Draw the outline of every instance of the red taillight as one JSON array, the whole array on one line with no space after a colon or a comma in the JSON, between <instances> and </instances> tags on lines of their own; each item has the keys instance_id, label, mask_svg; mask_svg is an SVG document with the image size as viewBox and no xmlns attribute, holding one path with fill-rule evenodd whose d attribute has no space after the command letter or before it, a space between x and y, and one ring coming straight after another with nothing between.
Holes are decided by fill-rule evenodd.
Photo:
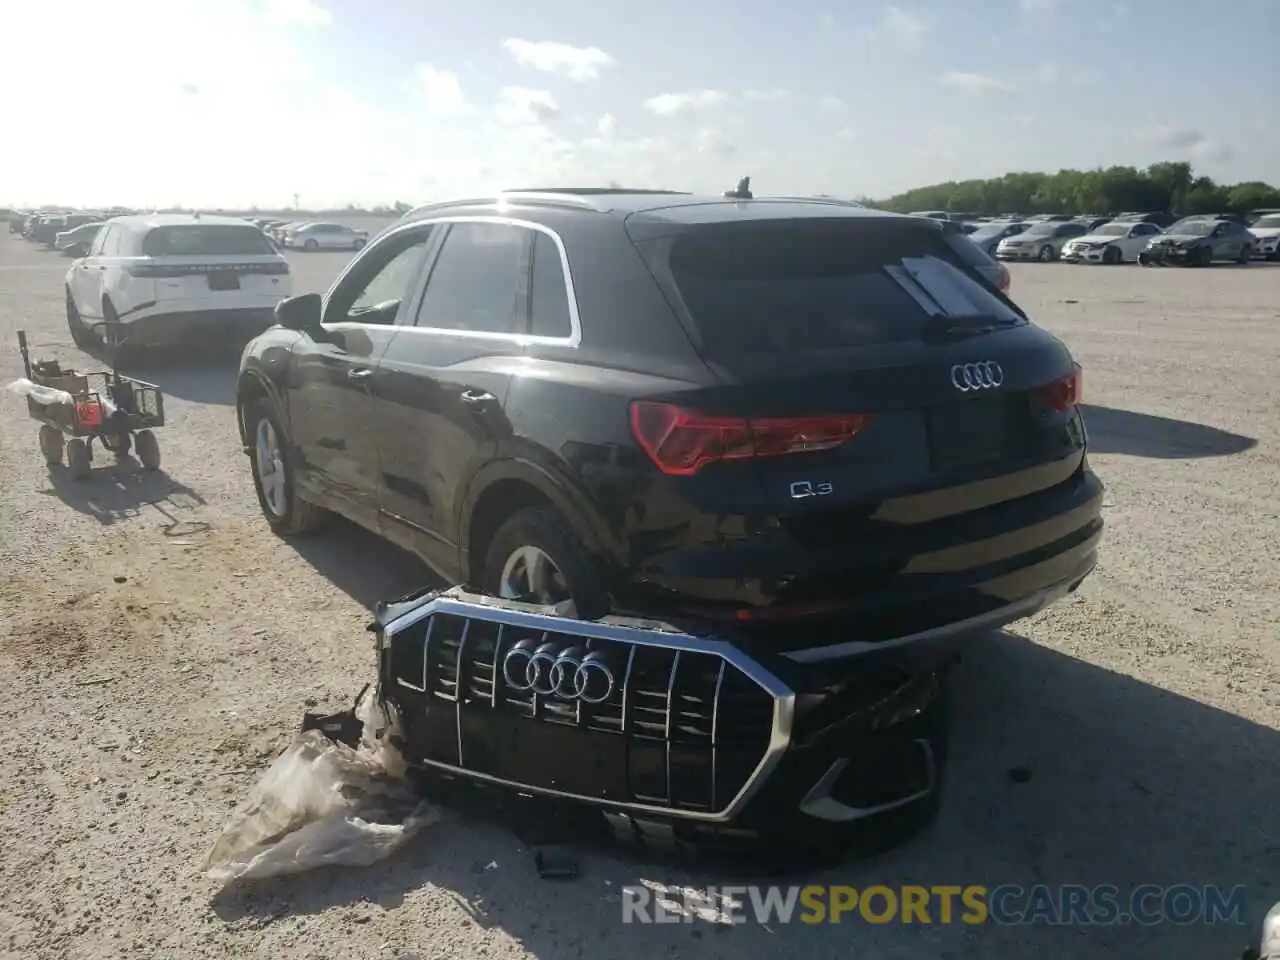
<instances>
[{"instance_id":1,"label":"red taillight","mask_svg":"<svg viewBox=\"0 0 1280 960\"><path fill-rule=\"evenodd\" d=\"M1073 373L1038 388L1038 394L1046 404L1056 411L1067 411L1083 401L1083 373L1080 364L1073 364Z\"/></svg>"},{"instance_id":2,"label":"red taillight","mask_svg":"<svg viewBox=\"0 0 1280 960\"><path fill-rule=\"evenodd\" d=\"M829 449L845 443L865 427L871 418L859 414L800 418L748 418L710 416L663 402L635 401L630 405L630 420L633 436L662 473L673 476L691 476L708 464L718 461L776 456Z\"/></svg>"}]
</instances>

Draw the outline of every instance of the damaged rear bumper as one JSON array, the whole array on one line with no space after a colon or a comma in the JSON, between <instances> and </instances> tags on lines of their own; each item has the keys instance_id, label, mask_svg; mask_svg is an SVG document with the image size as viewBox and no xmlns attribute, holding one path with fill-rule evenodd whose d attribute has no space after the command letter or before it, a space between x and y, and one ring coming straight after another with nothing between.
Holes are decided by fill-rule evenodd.
<instances>
[{"instance_id":1,"label":"damaged rear bumper","mask_svg":"<svg viewBox=\"0 0 1280 960\"><path fill-rule=\"evenodd\" d=\"M379 664L379 699L394 721L400 750L410 766L497 788L595 807L620 836L658 842L736 845L760 840L829 843L833 834L855 835L883 819L933 813L946 752L944 659L913 663L893 653L808 664L780 655L756 638L727 636L720 628L615 617L583 622L553 610L451 590L425 594L381 606L375 624Z\"/></svg>"}]
</instances>

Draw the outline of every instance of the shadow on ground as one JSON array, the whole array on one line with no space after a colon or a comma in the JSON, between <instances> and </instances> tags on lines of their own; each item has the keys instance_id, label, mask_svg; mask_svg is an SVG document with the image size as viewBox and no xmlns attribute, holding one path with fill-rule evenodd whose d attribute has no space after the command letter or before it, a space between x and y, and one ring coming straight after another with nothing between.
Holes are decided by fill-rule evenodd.
<instances>
[{"instance_id":1,"label":"shadow on ground","mask_svg":"<svg viewBox=\"0 0 1280 960\"><path fill-rule=\"evenodd\" d=\"M1256 439L1232 433L1210 426L1137 412L1085 404L1083 410L1088 432L1090 453L1121 454L1158 459L1188 459L1227 456L1247 451L1257 445Z\"/></svg>"},{"instance_id":2,"label":"shadow on ground","mask_svg":"<svg viewBox=\"0 0 1280 960\"><path fill-rule=\"evenodd\" d=\"M52 489L44 492L105 526L137 517L152 510L170 535L180 535L193 522L184 518L184 513L207 503L200 494L163 471L146 471L131 454L118 459L96 447L92 475L84 480L74 480L64 466L50 467L49 474Z\"/></svg>"},{"instance_id":3,"label":"shadow on ground","mask_svg":"<svg viewBox=\"0 0 1280 960\"><path fill-rule=\"evenodd\" d=\"M140 356L126 356L119 362L119 371L122 375L149 382L159 387L164 395L202 404L234 405L236 381L239 366L240 344L224 344L211 347L186 346L150 349ZM104 369L112 369L112 359L108 350L98 345L87 350Z\"/></svg>"},{"instance_id":4,"label":"shadow on ground","mask_svg":"<svg viewBox=\"0 0 1280 960\"><path fill-rule=\"evenodd\" d=\"M1280 847L1275 804L1280 737L1271 729L1041 647L1007 632L974 640L957 675L954 738L941 816L931 829L898 850L805 879L812 884L887 885L1115 884L1125 896L1138 884L1247 886L1244 923L1141 926L977 926L933 924L870 924L853 915L840 925L716 925L706 922L621 927L620 886L644 881L700 887L733 883L733 878L588 853L581 880L560 884L539 880L528 852L507 830L450 814L396 859L367 869L331 870L227 889L213 900L216 914L234 926L257 926L279 918L347 908L372 922L411 899L417 915L426 885L448 892L470 923L504 932L535 956L744 958L782 954L816 958L847 956L986 958L1043 955L1059 960L1152 957L1236 958L1253 939L1268 905L1280 897L1275 866ZM430 933L404 924L400 915L386 920L401 949L431 954Z\"/></svg>"},{"instance_id":5,"label":"shadow on ground","mask_svg":"<svg viewBox=\"0 0 1280 960\"><path fill-rule=\"evenodd\" d=\"M380 537L342 518L335 516L327 527L313 535L291 541L291 545L299 555L335 586L371 611L379 601L393 599L432 585L444 585L417 557L396 547Z\"/></svg>"}]
</instances>

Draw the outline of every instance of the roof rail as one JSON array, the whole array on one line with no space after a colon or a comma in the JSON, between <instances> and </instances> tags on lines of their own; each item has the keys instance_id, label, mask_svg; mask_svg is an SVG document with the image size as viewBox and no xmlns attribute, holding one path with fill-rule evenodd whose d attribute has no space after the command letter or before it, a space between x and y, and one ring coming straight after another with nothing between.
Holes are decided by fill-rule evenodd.
<instances>
[{"instance_id":1,"label":"roof rail","mask_svg":"<svg viewBox=\"0 0 1280 960\"><path fill-rule=\"evenodd\" d=\"M628 188L620 187L554 187L532 188L515 188L502 191L502 193L570 195L584 196L631 195L691 195L686 191L680 191L664 189L638 188Z\"/></svg>"}]
</instances>

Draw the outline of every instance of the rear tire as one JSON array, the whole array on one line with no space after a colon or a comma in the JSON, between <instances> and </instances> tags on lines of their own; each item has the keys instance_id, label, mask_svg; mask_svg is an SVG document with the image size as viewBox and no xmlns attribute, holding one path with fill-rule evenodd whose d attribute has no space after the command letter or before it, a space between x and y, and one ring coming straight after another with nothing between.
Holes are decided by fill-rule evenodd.
<instances>
[{"instance_id":1,"label":"rear tire","mask_svg":"<svg viewBox=\"0 0 1280 960\"><path fill-rule=\"evenodd\" d=\"M304 249L308 251L314 251L318 249L318 242L313 239L309 239L304 242Z\"/></svg>"},{"instance_id":2,"label":"rear tire","mask_svg":"<svg viewBox=\"0 0 1280 960\"><path fill-rule=\"evenodd\" d=\"M90 330L85 326L74 301L71 291L67 288L65 292L65 306L67 323L70 334L76 346L82 349L92 346L94 342L94 338Z\"/></svg>"},{"instance_id":3,"label":"rear tire","mask_svg":"<svg viewBox=\"0 0 1280 960\"><path fill-rule=\"evenodd\" d=\"M262 512L272 531L281 536L301 535L320 528L327 518L326 511L298 497L294 481L294 467L285 434L276 413L268 400L260 399L245 411L247 431L251 444L250 460L254 486Z\"/></svg>"},{"instance_id":4,"label":"rear tire","mask_svg":"<svg viewBox=\"0 0 1280 960\"><path fill-rule=\"evenodd\" d=\"M145 470L152 472L159 470L161 463L161 453L157 438L151 430L143 429L136 434L134 444L137 457Z\"/></svg>"},{"instance_id":5,"label":"rear tire","mask_svg":"<svg viewBox=\"0 0 1280 960\"><path fill-rule=\"evenodd\" d=\"M72 438L66 445L66 456L68 469L72 479L78 481L89 479L91 472L91 463L89 447L85 440L80 438Z\"/></svg>"},{"instance_id":6,"label":"rear tire","mask_svg":"<svg viewBox=\"0 0 1280 960\"><path fill-rule=\"evenodd\" d=\"M358 251L362 249L366 244L366 240L362 239L356 239L354 243L354 249Z\"/></svg>"},{"instance_id":7,"label":"rear tire","mask_svg":"<svg viewBox=\"0 0 1280 960\"><path fill-rule=\"evenodd\" d=\"M574 602L576 615L583 619L597 619L606 615L611 607L609 595L600 572L600 564L592 556L567 520L552 507L532 507L518 511L501 524L486 548L481 585L483 592L496 597L513 591L503 591L504 576L516 555L530 547L548 557L560 575L564 591ZM567 597L553 596L550 600L557 603Z\"/></svg>"}]
</instances>

